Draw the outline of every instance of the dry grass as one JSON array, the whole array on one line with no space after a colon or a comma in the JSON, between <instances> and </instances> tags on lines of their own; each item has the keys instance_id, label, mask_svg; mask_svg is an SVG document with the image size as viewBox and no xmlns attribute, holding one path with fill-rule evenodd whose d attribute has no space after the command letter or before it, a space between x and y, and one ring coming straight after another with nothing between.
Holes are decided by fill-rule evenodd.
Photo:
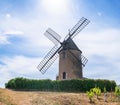
<instances>
[{"instance_id":1,"label":"dry grass","mask_svg":"<svg viewBox=\"0 0 120 105\"><path fill-rule=\"evenodd\" d=\"M113 93L109 93L107 98L107 102L104 102L104 100L103 93L101 96L100 95L98 100L95 96L93 99L93 103L90 103L88 98L86 94L84 93L70 93L54 92L48 92L32 91L34 92L28 91L30 92L22 91L14 91L6 89L0 89L0 105L120 105L120 102L116 102L116 98Z\"/></svg>"}]
</instances>

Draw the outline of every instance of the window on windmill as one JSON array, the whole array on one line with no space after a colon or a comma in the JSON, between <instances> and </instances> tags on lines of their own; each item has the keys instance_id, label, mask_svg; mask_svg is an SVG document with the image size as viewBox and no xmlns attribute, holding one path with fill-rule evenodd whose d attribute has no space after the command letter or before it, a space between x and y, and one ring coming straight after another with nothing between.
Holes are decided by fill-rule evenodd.
<instances>
[{"instance_id":1,"label":"window on windmill","mask_svg":"<svg viewBox=\"0 0 120 105\"><path fill-rule=\"evenodd\" d=\"M66 72L63 72L63 79L66 79Z\"/></svg>"}]
</instances>

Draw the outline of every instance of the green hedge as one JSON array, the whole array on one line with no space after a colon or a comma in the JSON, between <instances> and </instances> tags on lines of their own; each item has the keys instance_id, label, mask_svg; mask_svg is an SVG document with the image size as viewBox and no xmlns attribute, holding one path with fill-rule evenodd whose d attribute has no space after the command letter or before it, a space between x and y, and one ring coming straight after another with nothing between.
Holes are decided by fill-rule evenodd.
<instances>
[{"instance_id":1,"label":"green hedge","mask_svg":"<svg viewBox=\"0 0 120 105\"><path fill-rule=\"evenodd\" d=\"M98 80L92 79L80 79L64 80L53 80L53 81L48 79L44 80L37 80L22 78L14 78L16 79L12 79L5 84L5 87L10 89L23 90L33 90L48 91L56 91L71 92L85 92L90 90L91 88L98 87L103 91L105 86L106 90L107 88L107 91L112 91L110 90L114 91L116 85L115 81L106 80L96 79Z\"/></svg>"}]
</instances>

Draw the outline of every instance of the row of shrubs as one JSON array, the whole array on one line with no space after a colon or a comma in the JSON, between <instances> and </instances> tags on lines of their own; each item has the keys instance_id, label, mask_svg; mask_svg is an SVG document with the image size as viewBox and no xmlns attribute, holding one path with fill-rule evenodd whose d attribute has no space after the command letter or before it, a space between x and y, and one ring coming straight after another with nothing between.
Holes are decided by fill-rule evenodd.
<instances>
[{"instance_id":1,"label":"row of shrubs","mask_svg":"<svg viewBox=\"0 0 120 105\"><path fill-rule=\"evenodd\" d=\"M92 79L80 79L64 80L48 80L50 79L42 80L27 79L25 78L14 78L16 79L12 79L8 81L9 82L5 84L5 87L10 89L23 90L33 90L48 91L57 91L72 92L84 92L89 91L91 88L98 87L101 89L102 92L104 89L105 86L108 92L109 91L110 91L115 89L116 85L115 81L106 80L96 79L98 80Z\"/></svg>"}]
</instances>

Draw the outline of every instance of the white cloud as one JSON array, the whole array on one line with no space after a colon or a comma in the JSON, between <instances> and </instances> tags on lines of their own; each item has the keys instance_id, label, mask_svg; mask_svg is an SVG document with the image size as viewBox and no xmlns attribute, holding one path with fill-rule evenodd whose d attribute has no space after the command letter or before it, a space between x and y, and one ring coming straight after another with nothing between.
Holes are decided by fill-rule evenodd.
<instances>
[{"instance_id":1,"label":"white cloud","mask_svg":"<svg viewBox=\"0 0 120 105\"><path fill-rule=\"evenodd\" d=\"M15 30L9 30L5 31L2 31L0 34L0 44L11 44L11 42L9 40L10 37L19 36L25 34L21 31Z\"/></svg>"},{"instance_id":2,"label":"white cloud","mask_svg":"<svg viewBox=\"0 0 120 105\"><path fill-rule=\"evenodd\" d=\"M113 58L115 57L116 60L117 58L117 57L120 52L119 48L120 42L120 31L117 29L107 28L109 29L101 30L97 31L99 32L93 31L95 32L83 32L82 35L76 37L78 38L75 38L75 41L81 49L88 54L90 55L88 56L96 55Z\"/></svg>"},{"instance_id":3,"label":"white cloud","mask_svg":"<svg viewBox=\"0 0 120 105\"><path fill-rule=\"evenodd\" d=\"M40 73L40 72L37 68L37 67L39 63L42 59L40 58L27 57L20 55L22 56L6 57L2 57L0 60L4 65L0 65L0 76L1 74L0 79L2 82L0 83L0 87L4 87L4 84L9 80L16 77L23 77L28 78L43 79L48 78L55 79L57 72L56 63L50 68L51 69L47 71L44 75ZM56 67L56 71L55 69Z\"/></svg>"},{"instance_id":4,"label":"white cloud","mask_svg":"<svg viewBox=\"0 0 120 105\"><path fill-rule=\"evenodd\" d=\"M119 64L120 58L119 56L120 52L119 48L120 42L120 30L118 29L113 28L110 28L102 30L101 29L97 31L96 30L92 32L91 31L87 31L81 32L80 36L76 36L75 41L79 47L83 52L83 56L84 55L88 58L88 62L85 68L84 69L84 74L86 77L93 78L99 78L110 79L115 80L119 85L120 83L119 79L120 69L120 62Z\"/></svg>"},{"instance_id":5,"label":"white cloud","mask_svg":"<svg viewBox=\"0 0 120 105\"><path fill-rule=\"evenodd\" d=\"M1 22L1 26L3 30L7 30L4 34L10 35L13 34L18 34L22 36L26 41L23 46L29 49L35 48L39 53L38 49L39 51L42 46L43 49L50 48L50 49L54 46L52 42L47 39L44 35L44 33L48 28L49 27L56 31L59 34L64 38L65 36L64 34L67 34L68 32L67 30L72 27L68 26L71 25L71 19L73 23L75 20L72 15L70 15L71 13L70 8L71 10L69 3L71 2L65 1L61 1L59 0L59 1L55 1L59 6L64 5L65 5L66 10L63 10L67 12L64 14L59 14L62 16L58 16L58 14L55 14L51 16L48 12L47 10L46 13L47 15L44 14L44 11L40 11L44 9L44 7L41 7L41 2L43 2L44 1L39 1L38 5L40 8L36 10L38 14L33 18L27 18L29 17L22 19L21 17L17 17L13 15L11 18L7 19L3 19ZM59 13L60 13L59 9L54 9ZM51 4L51 5L55 5L53 1ZM6 38L6 41L10 43L8 40L8 38ZM48 1L47 1L45 2L50 2ZM61 3L59 4L58 2L59 2ZM56 8L56 7L57 6L53 7ZM48 3L47 5L49 5ZM62 7L61 9L63 9ZM62 10L61 12L63 12ZM49 20L48 18L49 16ZM40 12L40 15L39 13ZM63 36L62 35L63 33Z\"/></svg>"},{"instance_id":6,"label":"white cloud","mask_svg":"<svg viewBox=\"0 0 120 105\"><path fill-rule=\"evenodd\" d=\"M1 74L0 79L0 87L5 87L5 83L8 83L6 82L13 78L11 76L8 72L4 71L3 67L1 70L0 68L0 76Z\"/></svg>"},{"instance_id":7,"label":"white cloud","mask_svg":"<svg viewBox=\"0 0 120 105\"><path fill-rule=\"evenodd\" d=\"M0 34L0 44L9 44L11 43L7 40L7 36L1 36Z\"/></svg>"},{"instance_id":8,"label":"white cloud","mask_svg":"<svg viewBox=\"0 0 120 105\"><path fill-rule=\"evenodd\" d=\"M6 65L3 65L3 69L9 71L18 72L16 73L21 74L24 73L22 74L27 73L33 73L35 68L38 66L36 64L38 63L38 59L36 58L32 58L21 56L15 56L13 57L8 58L10 57L4 57L2 60L2 62Z\"/></svg>"},{"instance_id":9,"label":"white cloud","mask_svg":"<svg viewBox=\"0 0 120 105\"><path fill-rule=\"evenodd\" d=\"M5 35L21 35L25 34L21 31L15 30L8 30L3 33Z\"/></svg>"}]
</instances>

